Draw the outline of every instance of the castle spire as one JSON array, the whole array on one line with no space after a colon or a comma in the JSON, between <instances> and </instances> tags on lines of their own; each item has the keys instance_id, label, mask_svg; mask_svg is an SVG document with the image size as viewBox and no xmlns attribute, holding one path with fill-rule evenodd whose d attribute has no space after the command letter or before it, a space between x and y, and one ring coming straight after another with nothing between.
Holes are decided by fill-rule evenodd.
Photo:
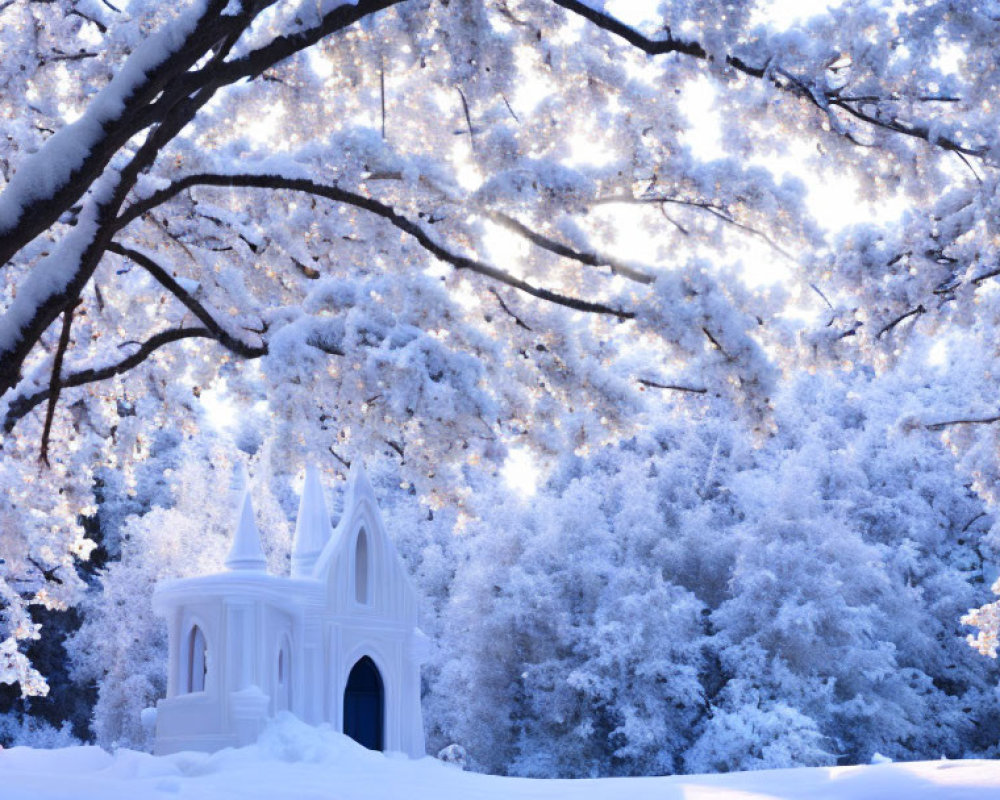
<instances>
[{"instance_id":1,"label":"castle spire","mask_svg":"<svg viewBox=\"0 0 1000 800\"><path fill-rule=\"evenodd\" d=\"M251 496L249 478L244 467L242 471L243 490L237 526L230 551L224 563L229 570L266 571L266 561L261 545L260 534L256 524Z\"/></svg>"},{"instance_id":2,"label":"castle spire","mask_svg":"<svg viewBox=\"0 0 1000 800\"><path fill-rule=\"evenodd\" d=\"M366 494L373 497L374 495L367 473L359 456L353 460L350 467L347 482L345 508L352 507Z\"/></svg>"},{"instance_id":3,"label":"castle spire","mask_svg":"<svg viewBox=\"0 0 1000 800\"><path fill-rule=\"evenodd\" d=\"M306 469L306 475L297 518L293 550L292 577L306 577L310 575L317 558L331 536L331 526L318 471L314 465L309 464Z\"/></svg>"}]
</instances>

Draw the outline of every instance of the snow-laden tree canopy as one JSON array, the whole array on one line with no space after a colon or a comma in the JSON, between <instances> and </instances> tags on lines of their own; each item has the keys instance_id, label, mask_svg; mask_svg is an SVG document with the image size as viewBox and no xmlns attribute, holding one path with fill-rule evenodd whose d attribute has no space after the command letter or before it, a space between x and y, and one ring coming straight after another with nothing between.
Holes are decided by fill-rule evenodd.
<instances>
[{"instance_id":1,"label":"snow-laden tree canopy","mask_svg":"<svg viewBox=\"0 0 1000 800\"><path fill-rule=\"evenodd\" d=\"M185 0L168 4L141 0L1 0L0 5L0 429L0 598L0 680L18 680L27 693L45 689L20 649L37 631L27 604L66 605L81 588L73 563L91 550L78 518L93 511L95 469L112 466L134 487L136 465L151 457L154 430L169 428L194 436L205 422L199 396L212 389L239 410L238 438L270 444L273 459L330 452L343 461L376 451L399 461L405 480L432 504L464 503L467 467L501 459L512 442L542 455L581 452L631 434L664 403L691 415L722 406L759 437L773 433L772 397L790 372L864 365L883 372L914 351L927 363L927 404L899 421L912 436L946 437L977 490L991 502L997 476L996 395L998 83L995 43L1000 30L1000 3L855 0L793 12L776 3L537 0ZM873 221L843 228L846 211L823 196L834 181L847 181Z\"/></svg>"}]
</instances>

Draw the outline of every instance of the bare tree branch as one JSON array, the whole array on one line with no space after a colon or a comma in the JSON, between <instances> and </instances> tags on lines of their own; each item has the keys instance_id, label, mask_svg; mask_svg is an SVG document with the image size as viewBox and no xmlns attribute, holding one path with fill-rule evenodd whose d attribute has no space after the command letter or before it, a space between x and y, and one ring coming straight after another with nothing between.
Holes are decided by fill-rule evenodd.
<instances>
[{"instance_id":1,"label":"bare tree branch","mask_svg":"<svg viewBox=\"0 0 1000 800\"><path fill-rule=\"evenodd\" d=\"M325 14L317 25L297 32L276 37L268 44L225 63L219 71L212 70L212 78L228 85L242 79L256 77L266 70L316 43L324 38L384 9L399 4L405 0L358 0L352 3L342 3ZM194 80L203 70L190 73Z\"/></svg>"},{"instance_id":2,"label":"bare tree branch","mask_svg":"<svg viewBox=\"0 0 1000 800\"><path fill-rule=\"evenodd\" d=\"M779 245L767 234L738 220L723 206L705 201L693 200L669 196L657 195L649 195L640 197L614 196L597 199L595 205L622 204L661 204L669 204L692 208L704 211L726 223L733 226L762 240L778 253L788 260L795 261L795 257ZM677 225L673 220L667 217L670 222ZM683 234L687 235L687 231L682 229Z\"/></svg>"},{"instance_id":3,"label":"bare tree branch","mask_svg":"<svg viewBox=\"0 0 1000 800\"><path fill-rule=\"evenodd\" d=\"M456 86L456 89L461 99L464 114L470 139L470 148L475 152L475 144L473 123L472 122L468 104L465 94L460 87Z\"/></svg>"},{"instance_id":4,"label":"bare tree branch","mask_svg":"<svg viewBox=\"0 0 1000 800\"><path fill-rule=\"evenodd\" d=\"M597 26L623 39L633 46L650 55L661 55L671 53L678 53L705 60L709 58L708 53L700 43L694 40L683 40L674 38L668 30L666 39L651 39L612 16L579 0L553 0L554 3L586 19ZM764 70L751 68L735 58L734 66L740 65L739 69L756 77L764 77Z\"/></svg>"},{"instance_id":5,"label":"bare tree branch","mask_svg":"<svg viewBox=\"0 0 1000 800\"><path fill-rule=\"evenodd\" d=\"M652 388L698 394L706 394L708 390L703 387L697 387L675 384L667 384L644 378L637 378L636 381L643 386Z\"/></svg>"},{"instance_id":6,"label":"bare tree branch","mask_svg":"<svg viewBox=\"0 0 1000 800\"><path fill-rule=\"evenodd\" d=\"M609 268L613 274L622 276L639 283L650 284L655 280L655 276L624 263L606 255L578 251L538 232L511 216L502 212L485 209L475 213L482 214L496 224L524 238L533 244L555 254L589 266ZM398 181L404 179L401 171L386 171L371 174L366 179L370 181Z\"/></svg>"},{"instance_id":7,"label":"bare tree branch","mask_svg":"<svg viewBox=\"0 0 1000 800\"><path fill-rule=\"evenodd\" d=\"M720 352L727 360L731 361L735 360L722 346L714 335L709 330L707 327L703 326L701 329L703 333L714 348Z\"/></svg>"},{"instance_id":8,"label":"bare tree branch","mask_svg":"<svg viewBox=\"0 0 1000 800\"><path fill-rule=\"evenodd\" d=\"M574 260L589 266L610 268L613 274L620 275L638 283L649 284L655 280L654 276L609 257L592 253L580 252L538 233L511 216L498 211L487 211L486 213L490 220L501 226L518 234L539 247L560 256Z\"/></svg>"},{"instance_id":9,"label":"bare tree branch","mask_svg":"<svg viewBox=\"0 0 1000 800\"><path fill-rule=\"evenodd\" d=\"M508 111L514 120L520 125L520 120L517 115L514 111L512 107L505 94L501 93L501 97Z\"/></svg>"},{"instance_id":10,"label":"bare tree branch","mask_svg":"<svg viewBox=\"0 0 1000 800\"><path fill-rule=\"evenodd\" d=\"M489 291L491 292L504 312L513 319L516 325L521 328L533 333L533 329L518 315L512 311L496 289L490 287Z\"/></svg>"},{"instance_id":11,"label":"bare tree branch","mask_svg":"<svg viewBox=\"0 0 1000 800\"><path fill-rule=\"evenodd\" d=\"M976 276L971 279L973 283L978 284L995 277L1000 276L1000 268L996 268Z\"/></svg>"},{"instance_id":12,"label":"bare tree branch","mask_svg":"<svg viewBox=\"0 0 1000 800\"><path fill-rule=\"evenodd\" d=\"M925 424L925 428L932 431L938 431L950 426L968 424L975 425L992 424L1000 421L1000 415L977 418L961 418Z\"/></svg>"},{"instance_id":13,"label":"bare tree branch","mask_svg":"<svg viewBox=\"0 0 1000 800\"><path fill-rule=\"evenodd\" d=\"M913 317L926 313L926 308L921 304L916 307L900 315L881 328L877 334L875 339L880 339L887 333L893 330L894 328L907 319Z\"/></svg>"}]
</instances>

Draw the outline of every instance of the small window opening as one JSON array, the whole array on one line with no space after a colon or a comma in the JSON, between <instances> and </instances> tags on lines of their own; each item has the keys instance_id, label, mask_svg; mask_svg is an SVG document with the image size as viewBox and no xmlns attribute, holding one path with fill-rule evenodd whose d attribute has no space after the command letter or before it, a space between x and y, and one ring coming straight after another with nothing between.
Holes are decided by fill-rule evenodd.
<instances>
[{"instance_id":1,"label":"small window opening","mask_svg":"<svg viewBox=\"0 0 1000 800\"><path fill-rule=\"evenodd\" d=\"M207 671L207 645L204 635L199 626L195 625L191 629L188 640L186 688L189 693L204 691Z\"/></svg>"},{"instance_id":2,"label":"small window opening","mask_svg":"<svg viewBox=\"0 0 1000 800\"><path fill-rule=\"evenodd\" d=\"M291 685L290 640L285 635L278 653L277 666L277 690L275 694L276 710L281 711L290 709L292 700Z\"/></svg>"},{"instance_id":3,"label":"small window opening","mask_svg":"<svg viewBox=\"0 0 1000 800\"><path fill-rule=\"evenodd\" d=\"M370 603L368 572L368 556L367 535L363 528L359 531L355 551L355 579L356 599L358 603L366 604Z\"/></svg>"}]
</instances>

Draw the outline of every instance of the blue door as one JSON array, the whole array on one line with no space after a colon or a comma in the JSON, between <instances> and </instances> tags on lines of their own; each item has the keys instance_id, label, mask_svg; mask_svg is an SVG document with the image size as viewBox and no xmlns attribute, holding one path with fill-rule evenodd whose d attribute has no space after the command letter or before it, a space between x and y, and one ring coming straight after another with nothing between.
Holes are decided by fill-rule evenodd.
<instances>
[{"instance_id":1,"label":"blue door","mask_svg":"<svg viewBox=\"0 0 1000 800\"><path fill-rule=\"evenodd\" d=\"M366 656L358 661L351 670L344 693L344 713L343 732L368 749L381 751L383 746L384 700L383 682L376 666L370 658Z\"/></svg>"}]
</instances>

